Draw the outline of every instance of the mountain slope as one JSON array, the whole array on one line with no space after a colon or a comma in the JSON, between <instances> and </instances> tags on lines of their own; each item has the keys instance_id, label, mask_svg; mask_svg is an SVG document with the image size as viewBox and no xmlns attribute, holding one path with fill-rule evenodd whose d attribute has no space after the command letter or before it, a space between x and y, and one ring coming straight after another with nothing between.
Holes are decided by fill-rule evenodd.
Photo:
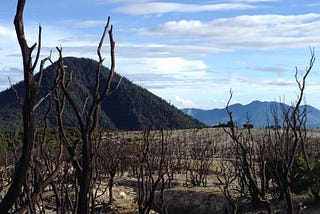
<instances>
[{"instance_id":1,"label":"mountain slope","mask_svg":"<svg viewBox=\"0 0 320 214\"><path fill-rule=\"evenodd\" d=\"M236 104L229 106L230 111L232 112L233 118L235 122L239 127L246 123L247 119L249 118L251 124L258 128L262 128L270 125L274 125L272 110L276 110L279 118L281 119L281 109L283 104L276 102L268 102L254 101L246 105ZM229 120L229 116L228 116L225 108L221 109L206 110L190 108L182 109L187 114L193 117L210 126L215 125L222 123L227 123ZM306 106L308 112L306 124L308 128L316 128L320 127L320 110L317 109L309 105ZM289 105L284 105L285 110L289 108ZM302 105L301 108L305 108Z\"/></svg>"},{"instance_id":2,"label":"mountain slope","mask_svg":"<svg viewBox=\"0 0 320 214\"><path fill-rule=\"evenodd\" d=\"M193 118L185 114L159 97L123 78L118 89L115 89L121 77L116 74L112 84L113 92L105 101L102 106L100 121L100 125L104 128L113 128L131 130L141 130L149 123L154 124L154 129L158 126L162 125L166 122L166 127L179 129L181 128L202 127L204 124ZM63 59L68 73L72 72L73 79L70 85L70 90L76 101L80 110L85 102L88 97L88 107L92 101L91 95L94 91L95 75L97 64L94 60L82 58L67 57ZM17 102L16 95L11 88L0 93L0 128L14 128L21 127L22 121L21 108ZM54 64L45 69L45 73L39 93L39 97L49 91L53 84L55 73ZM74 114L68 104L64 114L65 124L68 126L77 126L75 113ZM36 110L36 114L40 120L50 105L48 100ZM103 66L102 73L102 81L100 90L103 90L102 86L106 85L106 80L109 74L109 70ZM21 97L24 93L24 83L21 82L13 86ZM55 117L51 113L48 120L51 125L55 125Z\"/></svg>"}]
</instances>

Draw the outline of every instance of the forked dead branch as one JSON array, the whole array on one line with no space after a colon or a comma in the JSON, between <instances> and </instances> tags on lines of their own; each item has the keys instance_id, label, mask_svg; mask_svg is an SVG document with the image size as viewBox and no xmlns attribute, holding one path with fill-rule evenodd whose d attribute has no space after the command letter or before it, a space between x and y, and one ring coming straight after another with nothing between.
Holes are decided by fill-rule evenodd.
<instances>
[{"instance_id":1,"label":"forked dead branch","mask_svg":"<svg viewBox=\"0 0 320 214\"><path fill-rule=\"evenodd\" d=\"M314 49L311 49L311 55L309 64L301 79L298 78L299 72L296 67L295 78L299 92L295 103L287 109L282 105L280 119L278 112L274 110L274 123L278 128L273 128L271 131L267 129L264 137L260 140L253 135L249 127L245 130L239 129L234 122L232 112L229 108L233 93L230 90L230 96L226 108L230 120L229 127L225 128L226 133L231 137L234 149L235 166L234 170L238 172L237 181L238 185L240 185L241 193L244 196L248 194L249 198L256 207L261 203L265 204L267 210L271 214L270 200L271 188L268 181L273 180L276 186L279 199L285 199L287 206L287 212L291 214L295 213L295 206L293 200L293 192L296 187L297 180L302 172L297 171L298 164L306 163L306 171L311 171L311 166L317 166L317 160L313 160L311 165L309 156L306 151L306 147L308 138L306 125L307 113L306 106L302 107L306 85L306 80L312 69L315 61L315 54ZM230 177L225 177L225 194L229 201L234 202L238 202L237 198L233 198L230 193L230 182L227 182ZM224 169L226 174L229 168ZM280 127L279 121L283 121Z\"/></svg>"},{"instance_id":2,"label":"forked dead branch","mask_svg":"<svg viewBox=\"0 0 320 214\"><path fill-rule=\"evenodd\" d=\"M65 166L71 163L76 170L76 186L79 186L79 193L77 187L75 188L77 199L77 204L71 204L75 213L89 213L90 209L92 185L93 161L94 151L92 147L97 133L99 122L99 114L102 102L112 91L112 82L115 70L115 52L114 54L115 43L113 39L112 28L109 17L97 49L99 60L96 72L95 92L92 96L92 100L87 108L87 100L81 108L72 95L69 90L69 85L72 81L72 75L70 72L66 80L67 71L63 61L62 52L62 48L57 48L59 55L59 60L57 64L57 74L52 89L45 95L39 98L37 94L43 78L45 63L50 60L50 56L41 60L38 74L38 78L35 78L35 71L40 57L41 49L41 25L39 28L38 43L28 47L24 30L23 15L26 0L18 0L16 14L14 21L15 28L22 55L25 87L25 94L23 100L23 144L20 158L15 167L15 171L9 188L2 200L0 204L0 213L8 213L10 209L15 212L22 212L35 213L40 207L36 208L40 197L47 186L51 185L53 189L58 189L54 182L57 176ZM49 96L53 97L48 100L48 112L54 110L57 117L60 147L56 161L51 166L52 161L44 147L46 141L47 131L47 123L44 122L45 126L41 131L37 128L37 124L34 113L36 108L46 100ZM64 124L62 116L65 108L66 102L70 103L74 112L77 116L79 128L81 135L80 141L70 142L65 131ZM110 47L110 58L111 64L106 86L100 92L101 73L103 60L101 52L105 37L108 32ZM65 159L64 152L64 147L66 147L70 157L71 158ZM32 53L37 48L35 58L33 63ZM59 195L56 191L57 202L59 202ZM80 146L80 154L75 150ZM55 106L53 110L50 106ZM47 113L44 119L46 121Z\"/></svg>"}]
</instances>

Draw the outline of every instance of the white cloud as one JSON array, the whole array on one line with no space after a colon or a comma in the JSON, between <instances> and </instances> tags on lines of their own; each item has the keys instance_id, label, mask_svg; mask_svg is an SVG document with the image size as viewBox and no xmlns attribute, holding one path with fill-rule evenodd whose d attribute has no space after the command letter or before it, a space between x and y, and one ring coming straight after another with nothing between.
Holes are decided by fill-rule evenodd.
<instances>
[{"instance_id":1,"label":"white cloud","mask_svg":"<svg viewBox=\"0 0 320 214\"><path fill-rule=\"evenodd\" d=\"M288 71L288 68L283 64L279 64L263 65L259 66L255 65L252 65L247 62L241 61L242 60L238 60L234 62L239 68L244 69L249 71L260 72L273 73L280 74L284 73Z\"/></svg>"},{"instance_id":2,"label":"white cloud","mask_svg":"<svg viewBox=\"0 0 320 214\"><path fill-rule=\"evenodd\" d=\"M272 86L289 87L293 87L293 89L297 85L295 80L293 79L288 79L290 80L286 79L279 78L277 79L269 80L265 80L261 82L261 84L267 86L267 85Z\"/></svg>"},{"instance_id":3,"label":"white cloud","mask_svg":"<svg viewBox=\"0 0 320 214\"><path fill-rule=\"evenodd\" d=\"M224 52L225 50L213 47L208 48L208 46L199 44L192 45L186 44L174 44L170 45L164 44L147 44L143 43L139 44L123 43L117 43L116 50L117 54L122 57L135 58L148 58L181 57L203 57L208 55L208 54Z\"/></svg>"},{"instance_id":4,"label":"white cloud","mask_svg":"<svg viewBox=\"0 0 320 214\"><path fill-rule=\"evenodd\" d=\"M242 3L227 3L205 4L188 4L169 2L158 2L154 2L134 3L125 4L114 9L115 12L117 12L134 15L139 15L158 14L174 12L186 13L205 12L214 11L237 10L241 10L254 9L260 7L254 5Z\"/></svg>"},{"instance_id":5,"label":"white cloud","mask_svg":"<svg viewBox=\"0 0 320 214\"><path fill-rule=\"evenodd\" d=\"M70 26L73 28L77 28L81 29L86 28L101 27L102 30L103 28L103 27L106 23L106 21L98 20L86 20L82 21L76 20L67 20L60 22L65 25Z\"/></svg>"},{"instance_id":6,"label":"white cloud","mask_svg":"<svg viewBox=\"0 0 320 214\"><path fill-rule=\"evenodd\" d=\"M309 7L319 7L320 5L320 3L316 3L310 2L311 3L307 3L306 6Z\"/></svg>"},{"instance_id":7,"label":"white cloud","mask_svg":"<svg viewBox=\"0 0 320 214\"><path fill-rule=\"evenodd\" d=\"M176 57L174 58L157 58L150 60L153 62L151 62L154 68L161 70L163 72L174 74L177 73L181 74L181 72L196 71L201 71L207 68L206 64L203 61L199 60L186 60L182 58Z\"/></svg>"},{"instance_id":8,"label":"white cloud","mask_svg":"<svg viewBox=\"0 0 320 214\"><path fill-rule=\"evenodd\" d=\"M42 44L41 57L49 56L51 49L52 51L52 60L57 60L58 56L57 52L55 51L55 47L59 46L63 47L63 56L71 56L95 58L96 56L96 51L100 38L99 36L91 35L74 35L70 32L60 27L47 25L42 27ZM0 57L1 61L0 66L0 90L8 88L9 84L8 78L9 76L13 84L23 79L22 66L22 61L20 48L18 44L15 31L13 26L7 27L0 24ZM25 32L27 41L30 46L38 41L38 25L29 23L25 28ZM105 44L108 45L108 39ZM102 49L105 50L106 46Z\"/></svg>"},{"instance_id":9,"label":"white cloud","mask_svg":"<svg viewBox=\"0 0 320 214\"><path fill-rule=\"evenodd\" d=\"M240 85L244 86L244 88L252 86L253 87L258 88L263 87L261 88L266 89L266 87L278 87L278 86L282 88L285 87L288 89L288 87L290 88L289 90L295 89L296 85L294 78L291 79L279 78L266 79L266 77L263 77L263 79L259 78L250 77L246 76L236 75L235 74L230 77L230 84L233 85Z\"/></svg>"},{"instance_id":10,"label":"white cloud","mask_svg":"<svg viewBox=\"0 0 320 214\"><path fill-rule=\"evenodd\" d=\"M3 51L2 50L1 55L3 55L5 50L6 55L12 53L13 50L17 50L18 48L18 44L16 34L13 27L7 27L0 24L0 47Z\"/></svg>"},{"instance_id":11,"label":"white cloud","mask_svg":"<svg viewBox=\"0 0 320 214\"><path fill-rule=\"evenodd\" d=\"M267 15L245 15L229 18L222 18L213 20L208 22L204 22L199 20L190 20L170 21L151 28L142 28L137 31L138 35L161 39L161 41L167 41L183 43L184 42L189 42L210 48L229 50L266 50L282 48L297 48L320 45L320 14L314 14L292 15L288 16L282 15L269 14Z\"/></svg>"},{"instance_id":12,"label":"white cloud","mask_svg":"<svg viewBox=\"0 0 320 214\"><path fill-rule=\"evenodd\" d=\"M9 79L7 78L10 78L11 82L14 83L21 80L23 76L21 71L20 69L22 64L18 64L21 63L20 50L18 44L16 35L13 27L8 27L1 25L0 26L0 60L1 58L0 65L0 91L5 90L3 89L9 88Z\"/></svg>"},{"instance_id":13,"label":"white cloud","mask_svg":"<svg viewBox=\"0 0 320 214\"><path fill-rule=\"evenodd\" d=\"M7 37L9 39L14 37L15 39L16 35L15 32L11 29L4 26L1 26L0 24L0 36L3 37Z\"/></svg>"},{"instance_id":14,"label":"white cloud","mask_svg":"<svg viewBox=\"0 0 320 214\"><path fill-rule=\"evenodd\" d=\"M211 74L207 72L207 65L203 61L199 60L189 60L184 58L174 57L168 58L118 58L116 68L117 72L127 77L132 81L150 90L159 89L166 89L176 87L183 87L196 88L204 85L212 79Z\"/></svg>"},{"instance_id":15,"label":"white cloud","mask_svg":"<svg viewBox=\"0 0 320 214\"><path fill-rule=\"evenodd\" d=\"M193 103L193 101L189 99L184 99L178 96L173 97L175 98L176 103L178 103L177 107L180 108L184 108L193 107L197 106Z\"/></svg>"},{"instance_id":16,"label":"white cloud","mask_svg":"<svg viewBox=\"0 0 320 214\"><path fill-rule=\"evenodd\" d=\"M167 22L160 26L161 29L162 27L165 31L166 30L173 32L175 31L179 33L185 32L189 32L195 31L202 30L208 27L208 25L201 22L202 21L196 20L182 20L178 21L171 21Z\"/></svg>"},{"instance_id":17,"label":"white cloud","mask_svg":"<svg viewBox=\"0 0 320 214\"><path fill-rule=\"evenodd\" d=\"M135 70L131 72L140 73L153 72L157 72L163 74L181 74L185 72L189 74L193 71L203 71L208 67L203 61L199 60L189 60L182 58L178 57L158 58L123 58L119 57L117 61L126 69L121 69L129 72L134 68L140 68Z\"/></svg>"}]
</instances>

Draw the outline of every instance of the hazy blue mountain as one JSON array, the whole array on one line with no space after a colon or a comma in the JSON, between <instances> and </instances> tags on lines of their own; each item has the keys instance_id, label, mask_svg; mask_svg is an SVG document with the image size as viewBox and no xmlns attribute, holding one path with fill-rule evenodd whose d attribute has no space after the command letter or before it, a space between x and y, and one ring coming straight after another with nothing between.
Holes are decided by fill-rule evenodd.
<instances>
[{"instance_id":1,"label":"hazy blue mountain","mask_svg":"<svg viewBox=\"0 0 320 214\"><path fill-rule=\"evenodd\" d=\"M281 118L281 112L280 114L282 108L288 109L291 106L287 105L284 105L278 102L268 102L254 101L246 105L236 104L232 105L231 104L229 108L232 113L235 122L239 127L246 123L247 119L249 118L251 124L258 128L262 128L271 125L275 124L272 111L277 112L279 118ZM206 110L191 108L182 109L185 113L193 117L210 126L229 122L229 118L225 108L220 109ZM306 106L308 112L307 121L307 128L316 128L320 127L320 110L317 109L309 105ZM301 106L302 109L305 106Z\"/></svg>"},{"instance_id":2,"label":"hazy blue mountain","mask_svg":"<svg viewBox=\"0 0 320 214\"><path fill-rule=\"evenodd\" d=\"M112 93L103 103L100 118L100 126L104 128L113 128L129 130L142 130L148 124L153 124L154 128L162 126L166 123L167 128L174 128L178 129L199 127L203 127L204 124L184 113L172 105L169 104L164 100L145 89L131 82L123 77L119 88ZM95 73L97 66L97 62L91 59L82 58L66 57L64 61L68 73L72 71L73 75L73 79L70 85L70 90L76 101L80 110L88 97L88 108L93 99L91 95L94 91ZM9 89L4 91L0 92L0 128L8 128L6 129L18 128L22 126L22 118L21 107L18 103L14 90ZM55 75L55 66L51 65L45 69L40 89L38 93L39 97L47 93L53 86ZM74 127L77 126L76 117L68 104L64 114L64 121L66 126ZM37 109L36 114L40 122L49 106L47 101ZM106 86L106 80L110 72L107 68L102 67L102 75L101 90L103 90L102 86ZM13 86L20 96L24 96L24 83L21 82ZM49 124L54 126L56 122L54 114L49 114ZM116 74L112 86L113 90L119 81L120 75Z\"/></svg>"}]
</instances>

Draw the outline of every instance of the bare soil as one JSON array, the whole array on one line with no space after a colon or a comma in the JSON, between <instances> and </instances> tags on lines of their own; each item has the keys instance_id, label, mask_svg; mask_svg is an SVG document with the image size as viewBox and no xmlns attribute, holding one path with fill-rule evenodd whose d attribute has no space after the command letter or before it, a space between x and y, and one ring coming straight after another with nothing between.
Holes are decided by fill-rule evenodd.
<instances>
[{"instance_id":1,"label":"bare soil","mask_svg":"<svg viewBox=\"0 0 320 214\"><path fill-rule=\"evenodd\" d=\"M209 185L205 187L192 187L183 185L183 175L177 175L173 182L173 187L165 191L164 196L168 214L205 214L209 213L222 214L231 212L228 202L222 194L221 189L218 187L213 175L210 179ZM137 184L135 178L125 177L118 177L114 189L114 204L108 209L101 213L138 214L138 208L136 186ZM301 214L320 214L320 202L313 200L309 195L297 195L295 198L295 202L298 211L299 207L302 207ZM263 207L254 208L248 205L243 207L242 211L239 213L256 214L260 214L267 213L266 209ZM279 202L272 202L273 213L281 214L282 213L286 213L285 201ZM159 203L159 194L157 193L156 202ZM157 213L154 209L151 213Z\"/></svg>"},{"instance_id":2,"label":"bare soil","mask_svg":"<svg viewBox=\"0 0 320 214\"><path fill-rule=\"evenodd\" d=\"M219 160L217 158L213 160L210 169L207 185L206 187L197 187L185 185L185 176L180 174L175 174L174 177L172 188L165 190L164 196L165 204L168 213L180 214L223 213L230 213L230 207L224 195L222 190L223 186L219 185L219 182L216 177L215 169L217 168ZM138 213L137 194L137 183L135 179L131 177L117 177L114 189L114 203L108 212L115 213L124 213L131 214ZM184 136L187 139L193 136L205 136L206 138L213 139L216 144L220 145L228 143L229 139L222 129L209 129L179 130L173 132L172 137ZM304 195L296 195L294 198L294 202L297 210L301 208L301 213L312 214L316 214L320 213L320 202L314 200L310 195L306 194ZM244 205L240 213L256 214L261 213L267 213L265 207L252 207ZM285 201L279 201L275 202L271 201L271 206L274 213L286 213L286 205ZM320 138L320 130L310 130L312 137L316 139ZM263 130L256 129L252 130L258 135L264 132ZM156 203L159 203L159 197L156 197Z\"/></svg>"}]
</instances>

